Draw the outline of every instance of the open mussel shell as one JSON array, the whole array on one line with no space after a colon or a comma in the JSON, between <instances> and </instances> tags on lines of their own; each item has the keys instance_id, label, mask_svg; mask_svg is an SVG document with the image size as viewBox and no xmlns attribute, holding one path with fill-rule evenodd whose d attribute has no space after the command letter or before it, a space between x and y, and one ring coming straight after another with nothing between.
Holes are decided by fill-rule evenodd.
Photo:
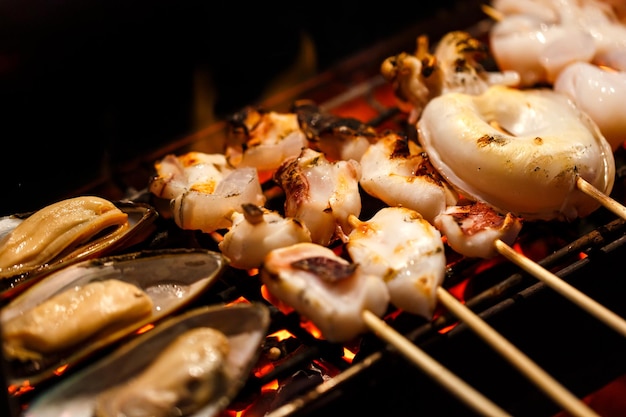
<instances>
[{"instance_id":1,"label":"open mussel shell","mask_svg":"<svg viewBox=\"0 0 626 417\"><path fill-rule=\"evenodd\" d=\"M230 305L216 305L197 308L162 322L153 329L123 345L109 355L81 370L58 384L36 396L24 414L25 417L93 417L96 399L102 392L125 383L145 369L160 352L178 336L190 329L204 326L214 328L222 332L227 336L231 348L226 363L226 376L217 393L209 403L200 405L193 417L210 417L218 415L232 402L247 380L252 368L256 363L269 326L269 310L265 305L258 303L239 303Z\"/></svg>"},{"instance_id":2,"label":"open mussel shell","mask_svg":"<svg viewBox=\"0 0 626 417\"><path fill-rule=\"evenodd\" d=\"M12 359L8 361L8 379L10 384L16 387L32 387L46 380L60 375L59 370L69 371L89 357L147 325L152 324L178 311L196 299L222 274L228 264L228 259L218 252L202 249L182 249L149 250L93 259L83 261L53 272L15 298L1 310L0 320L3 324L15 317L24 313L56 295L73 288L79 287L91 282L115 279L133 284L141 289L152 299L153 305L151 314L144 318L118 327L114 330L98 333L98 337L89 339L87 343L79 343L61 352L46 355L39 359ZM87 328L90 317L85 317ZM6 344L6 332L3 337Z\"/></svg>"},{"instance_id":3,"label":"open mussel shell","mask_svg":"<svg viewBox=\"0 0 626 417\"><path fill-rule=\"evenodd\" d=\"M148 204L129 201L117 201L113 203L122 211L128 214L128 227L119 234L114 230L107 230L95 238L84 243L70 251L35 268L25 272L8 277L0 278L0 300L5 301L11 299L30 286L44 277L59 269L80 261L121 251L141 242L149 236L154 230L154 223L159 215L157 209ZM0 217L0 239L12 231L25 219L35 212Z\"/></svg>"}]
</instances>

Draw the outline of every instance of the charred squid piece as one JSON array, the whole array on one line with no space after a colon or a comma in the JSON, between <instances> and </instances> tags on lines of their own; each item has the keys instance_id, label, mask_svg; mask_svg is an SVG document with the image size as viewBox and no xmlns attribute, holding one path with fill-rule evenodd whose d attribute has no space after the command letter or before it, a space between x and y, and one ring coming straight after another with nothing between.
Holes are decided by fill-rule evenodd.
<instances>
[{"instance_id":1,"label":"charred squid piece","mask_svg":"<svg viewBox=\"0 0 626 417\"><path fill-rule=\"evenodd\" d=\"M412 209L420 213L427 221L432 222L448 206L456 204L458 198L457 194L433 167L426 153L418 144L395 132L387 131L373 144L369 147L360 160L362 173L359 181L364 191L368 194L379 199L390 206L401 206Z\"/></svg>"},{"instance_id":2,"label":"charred squid piece","mask_svg":"<svg viewBox=\"0 0 626 417\"><path fill-rule=\"evenodd\" d=\"M218 245L220 250L230 261L230 265L235 268L242 269L259 268L266 254L271 250L301 242L311 242L310 233L305 225L296 219L283 217L280 213L252 204L244 204L241 212L234 212L231 219L233 224L224 235Z\"/></svg>"},{"instance_id":3,"label":"charred squid piece","mask_svg":"<svg viewBox=\"0 0 626 417\"><path fill-rule=\"evenodd\" d=\"M494 244L498 240L510 245L514 243L522 228L523 219L510 213L503 214L499 213L483 202L469 202L461 205L450 206L435 218L433 223L442 233L446 238L447 244L455 251L467 257L490 259L499 253Z\"/></svg>"},{"instance_id":4,"label":"charred squid piece","mask_svg":"<svg viewBox=\"0 0 626 417\"><path fill-rule=\"evenodd\" d=\"M385 207L378 211L371 219L364 221L352 216L350 220L354 228L348 237L346 248L351 258L365 272L377 277L386 284L390 295L390 302L399 308L410 313L420 315L430 321L437 303L437 290L445 279L446 260L444 246L440 232L428 222L416 211L401 207Z\"/></svg>"},{"instance_id":5,"label":"charred squid piece","mask_svg":"<svg viewBox=\"0 0 626 417\"><path fill-rule=\"evenodd\" d=\"M313 243L300 243L269 252L263 264L260 275L262 281L272 298L270 301L285 313L296 311L315 325L321 332L323 337L332 342L343 342L348 341L369 330L362 316L364 309L381 318L388 308L389 294L386 286L381 279L334 253L332 249Z\"/></svg>"},{"instance_id":6,"label":"charred squid piece","mask_svg":"<svg viewBox=\"0 0 626 417\"><path fill-rule=\"evenodd\" d=\"M306 135L309 147L325 154L326 158L332 161L353 159L358 161L371 143L375 141L377 134L375 129L357 119L348 117L342 117L323 111L313 102L309 100L298 100L293 105L293 110L297 116L298 123Z\"/></svg>"},{"instance_id":7,"label":"charred squid piece","mask_svg":"<svg viewBox=\"0 0 626 417\"><path fill-rule=\"evenodd\" d=\"M233 212L241 210L242 204L249 203L260 205L264 204L266 199L261 187L258 171L252 167L232 167L223 154L209 154L193 151L180 155L168 155L154 164L156 173L150 180L149 190L156 197L169 200L169 212L166 211L180 228L187 230L198 230L209 233L232 226L230 217Z\"/></svg>"},{"instance_id":8,"label":"charred squid piece","mask_svg":"<svg viewBox=\"0 0 626 417\"><path fill-rule=\"evenodd\" d=\"M354 160L330 162L322 153L306 147L298 157L287 159L279 168L274 175L274 180L285 192L284 215L295 219L305 225L310 233L312 242L326 246L337 240L343 240L345 236L351 229L348 219L349 215L359 215L362 207L359 185L359 180L361 173L360 164Z\"/></svg>"},{"instance_id":9,"label":"charred squid piece","mask_svg":"<svg viewBox=\"0 0 626 417\"><path fill-rule=\"evenodd\" d=\"M465 31L453 31L448 33L437 43L433 54L429 52L428 38L425 34L417 38L417 50L414 54L402 53L385 59L381 66L381 73L393 86L399 101L399 106L410 115L410 123L417 121L425 105L433 98L451 92L462 92L468 94L480 94L492 85L517 86L521 80L517 71L487 71L483 65L489 54L485 44Z\"/></svg>"},{"instance_id":10,"label":"charred squid piece","mask_svg":"<svg viewBox=\"0 0 626 417\"><path fill-rule=\"evenodd\" d=\"M240 167L253 167L261 172L268 171L274 171L286 159L298 155L303 147L307 147L307 138L299 126L296 114L292 113L281 113L274 111L268 111L252 106L248 106L231 116L229 120L229 141L226 146L225 151L226 160L233 166Z\"/></svg>"},{"instance_id":11,"label":"charred squid piece","mask_svg":"<svg viewBox=\"0 0 626 417\"><path fill-rule=\"evenodd\" d=\"M594 122L564 95L547 89L520 89L497 85L478 95L452 92L435 98L427 104L417 125L420 142L426 150L433 165L453 188L468 199L485 202L500 213L510 212L527 220L571 220L588 215L600 207L600 203L576 187L578 179L582 178L605 195L610 195L615 179L615 163L611 146L603 136Z\"/></svg>"}]
</instances>

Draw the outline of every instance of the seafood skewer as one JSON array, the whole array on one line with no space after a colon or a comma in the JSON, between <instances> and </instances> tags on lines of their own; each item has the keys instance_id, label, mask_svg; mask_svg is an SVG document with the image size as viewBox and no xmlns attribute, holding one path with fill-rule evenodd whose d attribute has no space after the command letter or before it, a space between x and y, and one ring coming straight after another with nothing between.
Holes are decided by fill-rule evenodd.
<instances>
[{"instance_id":1,"label":"seafood skewer","mask_svg":"<svg viewBox=\"0 0 626 417\"><path fill-rule=\"evenodd\" d=\"M313 243L302 243L271 251L268 255L261 270L261 278L269 293L270 301L285 312L296 310L316 325L321 331L324 337L331 341L345 341L353 338L369 329L396 348L413 363L479 413L492 416L508 416L509 414L467 384L389 326L380 318L386 310L390 298L387 287L379 277L368 272L334 253L330 248Z\"/></svg>"},{"instance_id":2,"label":"seafood skewer","mask_svg":"<svg viewBox=\"0 0 626 417\"><path fill-rule=\"evenodd\" d=\"M406 293L415 293L418 300L423 297L413 279L419 282L429 282L423 286L429 289L433 302L437 300L441 302L463 321L468 321L472 329L478 331L493 347L507 358L556 402L575 415L595 415L577 398L485 323L469 309L460 303L452 303L456 299L441 286L441 282L428 281L428 277L436 274L438 268L431 260L441 253L442 243L440 239L434 239L438 234L433 226L421 220L419 214L415 213L411 216L410 210L396 207L382 209L368 221L362 222L355 219L353 221L360 224L350 235L346 247L353 261L369 272L382 276L387 284L397 281L404 282L401 292L391 292L391 302L401 306L420 303L415 300L405 304ZM422 309L422 314L428 318L432 317L432 308L430 314ZM386 269L385 274L381 275L380 271Z\"/></svg>"},{"instance_id":3,"label":"seafood skewer","mask_svg":"<svg viewBox=\"0 0 626 417\"><path fill-rule=\"evenodd\" d=\"M523 86L531 87L539 83L551 85L554 90L568 96L595 121L614 151L621 146L626 138L626 110L620 102L626 91L626 51L623 40L626 36L626 25L619 18L618 5L596 0L588 0L579 2L569 1L518 2L515 6L508 1L494 0L491 6L485 6L484 10L495 22L489 33L490 41L495 60L500 67L519 72Z\"/></svg>"},{"instance_id":4,"label":"seafood skewer","mask_svg":"<svg viewBox=\"0 0 626 417\"><path fill-rule=\"evenodd\" d=\"M614 208L616 203L607 203L614 182L615 168L612 150L594 123L559 93L548 90L520 90L494 86L481 95L474 96L463 94L451 93L435 98L429 102L417 124L419 135L435 167L461 194L493 206L498 211L510 211L530 220L569 220L588 215L602 204ZM626 321L603 307L537 264L517 253L501 240L496 240L495 249L622 334L626 336ZM605 196L598 202L599 195ZM621 215L623 210L616 210Z\"/></svg>"}]
</instances>

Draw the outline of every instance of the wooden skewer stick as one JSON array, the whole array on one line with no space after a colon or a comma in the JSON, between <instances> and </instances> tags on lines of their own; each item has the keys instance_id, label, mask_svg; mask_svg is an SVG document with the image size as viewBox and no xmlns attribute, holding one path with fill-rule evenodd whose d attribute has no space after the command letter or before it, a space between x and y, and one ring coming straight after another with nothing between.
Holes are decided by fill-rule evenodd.
<instances>
[{"instance_id":1,"label":"wooden skewer stick","mask_svg":"<svg viewBox=\"0 0 626 417\"><path fill-rule=\"evenodd\" d=\"M482 415L489 416L509 416L511 415L485 397L422 350L409 340L395 330L372 312L364 310L362 315L365 322L374 333L395 348L414 364L420 368L429 376L445 388L449 390L467 405Z\"/></svg>"},{"instance_id":2,"label":"wooden skewer stick","mask_svg":"<svg viewBox=\"0 0 626 417\"><path fill-rule=\"evenodd\" d=\"M537 263L529 259L512 248L504 242L500 240L495 240L495 246L498 252L505 257L570 300L594 316L619 333L626 337L626 321L621 317L586 295Z\"/></svg>"},{"instance_id":3,"label":"wooden skewer stick","mask_svg":"<svg viewBox=\"0 0 626 417\"><path fill-rule=\"evenodd\" d=\"M626 220L626 207L603 193L591 184L581 177L578 176L576 184L577 188L584 193L593 198L602 205L609 210L621 218Z\"/></svg>"},{"instance_id":4,"label":"wooden skewer stick","mask_svg":"<svg viewBox=\"0 0 626 417\"><path fill-rule=\"evenodd\" d=\"M599 416L594 411L555 380L541 368L485 322L478 316L440 286L437 290L438 299L445 307L473 330L511 363L554 400L558 404L571 414L575 416Z\"/></svg>"}]
</instances>

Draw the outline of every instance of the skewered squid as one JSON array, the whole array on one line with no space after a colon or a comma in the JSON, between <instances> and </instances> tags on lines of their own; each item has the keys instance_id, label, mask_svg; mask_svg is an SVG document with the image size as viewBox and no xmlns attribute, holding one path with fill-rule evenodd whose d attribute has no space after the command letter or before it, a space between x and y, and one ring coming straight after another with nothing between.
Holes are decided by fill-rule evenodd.
<instances>
[{"instance_id":1,"label":"skewered squid","mask_svg":"<svg viewBox=\"0 0 626 417\"><path fill-rule=\"evenodd\" d=\"M448 207L434 219L433 224L445 237L448 245L458 253L468 257L482 258L486 259L494 257L499 253L496 249L495 242L499 240L509 245L513 244L522 228L523 220L509 212L503 214L499 213L481 201L477 201Z\"/></svg>"},{"instance_id":2,"label":"skewered squid","mask_svg":"<svg viewBox=\"0 0 626 417\"><path fill-rule=\"evenodd\" d=\"M300 242L311 242L310 233L305 225L295 219L283 217L280 213L265 208L250 204L243 204L243 212L232 212L232 225L224 235L218 245L221 252L229 258L231 267L242 269L258 268L268 252L276 248L288 246Z\"/></svg>"},{"instance_id":3,"label":"skewered squid","mask_svg":"<svg viewBox=\"0 0 626 417\"><path fill-rule=\"evenodd\" d=\"M362 221L352 215L350 219L354 227L346 244L346 248L352 260L359 265L360 269L383 280L389 291L391 303L402 310L431 319L437 302L436 291L445 278L446 258L440 232L416 211L401 207L386 207L379 210L370 220Z\"/></svg>"},{"instance_id":4,"label":"skewered squid","mask_svg":"<svg viewBox=\"0 0 626 417\"><path fill-rule=\"evenodd\" d=\"M425 35L418 37L416 53L412 54L403 52L385 59L381 66L381 73L387 80L393 84L400 108L409 114L409 121L414 122L418 119L425 105L434 97L451 92L463 92L469 94L479 94L492 85L517 86L520 81L518 73L514 71L488 71L483 67L482 62L489 54L485 44L464 31L453 31L446 34L437 45L433 55L429 51L428 40Z\"/></svg>"},{"instance_id":5,"label":"skewered squid","mask_svg":"<svg viewBox=\"0 0 626 417\"><path fill-rule=\"evenodd\" d=\"M545 89L522 90L500 86L493 86L480 95L449 93L435 98L429 102L417 124L419 137L433 164L446 180L463 195L476 201L483 201L501 213L510 212L529 220L572 219L586 216L599 207L598 202L576 188L577 177L581 177L605 194L610 194L614 183L615 164L611 146L602 135L597 126L564 95Z\"/></svg>"},{"instance_id":6,"label":"skewered squid","mask_svg":"<svg viewBox=\"0 0 626 417\"><path fill-rule=\"evenodd\" d=\"M560 71L570 64L576 62L588 62L613 68L622 71L626 70L626 25L620 21L616 12L608 3L596 0L527 0L523 1L497 0L492 2L492 7L501 15L490 31L490 44L495 60L500 68L519 72L522 86L532 86L538 83L552 83Z\"/></svg>"},{"instance_id":7,"label":"skewered squid","mask_svg":"<svg viewBox=\"0 0 626 417\"><path fill-rule=\"evenodd\" d=\"M169 200L171 213L177 225L183 229L198 230L208 233L228 227L232 224L231 216L233 212L240 211L243 203L263 205L266 198L263 194L257 170L253 167L234 168L228 164L225 156L221 154L207 154L199 152L190 152L179 156L169 155L155 163L156 174L150 179L149 189L155 196Z\"/></svg>"},{"instance_id":8,"label":"skewered squid","mask_svg":"<svg viewBox=\"0 0 626 417\"><path fill-rule=\"evenodd\" d=\"M374 142L378 134L374 128L355 118L338 116L332 113L322 111L316 104L309 100L298 100L293 105L300 127L307 137L309 147L324 154L327 159L332 161L353 159L359 161L364 152L368 149L370 143Z\"/></svg>"},{"instance_id":9,"label":"skewered squid","mask_svg":"<svg viewBox=\"0 0 626 417\"><path fill-rule=\"evenodd\" d=\"M424 218L430 222L448 206L456 204L458 198L456 192L449 186L432 166L426 154L418 144L404 136L392 131L387 131L372 144L363 155L360 161L362 174L359 182L365 192L379 199L390 206L401 206L418 211Z\"/></svg>"},{"instance_id":10,"label":"skewered squid","mask_svg":"<svg viewBox=\"0 0 626 417\"><path fill-rule=\"evenodd\" d=\"M580 109L587 113L598 126L614 151L626 141L626 108L623 104L623 99L626 95L626 71L616 71L586 62L576 62L562 70L554 82L553 89L570 97Z\"/></svg>"},{"instance_id":11,"label":"skewered squid","mask_svg":"<svg viewBox=\"0 0 626 417\"><path fill-rule=\"evenodd\" d=\"M284 312L296 311L316 325L326 339L332 342L346 342L365 332L368 328L362 317L363 310L367 310L380 317L387 311L389 300L388 288L380 278L339 256L328 247L309 242L300 243L270 251L264 261L260 276L270 295L273 303Z\"/></svg>"},{"instance_id":12,"label":"skewered squid","mask_svg":"<svg viewBox=\"0 0 626 417\"><path fill-rule=\"evenodd\" d=\"M300 128L297 117L295 113L281 113L273 111L265 111L248 105L242 110L236 113L229 119L231 142L226 148L225 153L227 161L233 166L242 167L256 167L260 172L267 171L273 171L281 164L284 159L298 155L303 147L307 147L307 138L305 134Z\"/></svg>"},{"instance_id":13,"label":"skewered squid","mask_svg":"<svg viewBox=\"0 0 626 417\"><path fill-rule=\"evenodd\" d=\"M329 161L322 153L306 147L298 157L286 160L279 168L274 175L274 181L285 191L284 215L293 218L304 224L309 230L311 237L311 241L325 246L339 239L343 239L351 229L348 219L349 214L359 215L362 207L359 186L359 180L361 173L361 166L356 160L338 161Z\"/></svg>"}]
</instances>

